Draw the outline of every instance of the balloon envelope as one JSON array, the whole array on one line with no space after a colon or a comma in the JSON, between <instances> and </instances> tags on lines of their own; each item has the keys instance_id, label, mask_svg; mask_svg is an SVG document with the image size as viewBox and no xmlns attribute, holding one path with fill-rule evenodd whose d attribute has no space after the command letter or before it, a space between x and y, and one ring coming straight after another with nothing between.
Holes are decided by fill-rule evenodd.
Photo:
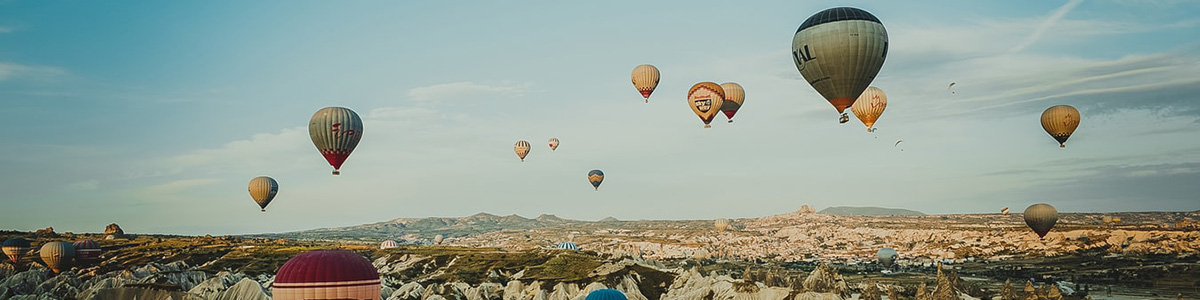
<instances>
[{"instance_id":1,"label":"balloon envelope","mask_svg":"<svg viewBox=\"0 0 1200 300\"><path fill-rule=\"evenodd\" d=\"M849 7L835 7L816 13L803 22L794 35L792 47L792 54L796 67L808 83L841 113L852 105L878 74L885 60L888 48L888 37L885 28L877 17L861 9Z\"/></svg>"},{"instance_id":2,"label":"balloon envelope","mask_svg":"<svg viewBox=\"0 0 1200 300\"><path fill-rule=\"evenodd\" d=\"M864 91L851 106L851 110L854 114L867 128L869 132L873 131L873 126L877 121L887 106L887 96L881 89L871 86Z\"/></svg>"},{"instance_id":3,"label":"balloon envelope","mask_svg":"<svg viewBox=\"0 0 1200 300\"><path fill-rule=\"evenodd\" d=\"M90 240L84 240L73 243L76 253L76 258L80 260L96 260L100 258L101 251L101 247L97 242Z\"/></svg>"},{"instance_id":4,"label":"balloon envelope","mask_svg":"<svg viewBox=\"0 0 1200 300\"><path fill-rule=\"evenodd\" d=\"M722 87L716 83L708 82L702 82L694 85L689 89L688 96L688 105L692 110L704 123L706 128L711 128L710 123L722 106L724 101L725 93Z\"/></svg>"},{"instance_id":5,"label":"balloon envelope","mask_svg":"<svg viewBox=\"0 0 1200 300\"><path fill-rule=\"evenodd\" d=\"M327 107L319 110L311 117L309 127L310 137L316 147L334 169L333 175L340 175L339 169L361 140L363 125L361 118L352 110L342 107Z\"/></svg>"},{"instance_id":6,"label":"balloon envelope","mask_svg":"<svg viewBox=\"0 0 1200 300\"><path fill-rule=\"evenodd\" d=\"M556 149L559 145L560 141L558 138L551 138L548 140L548 144L552 151L556 150Z\"/></svg>"},{"instance_id":7,"label":"balloon envelope","mask_svg":"<svg viewBox=\"0 0 1200 300\"><path fill-rule=\"evenodd\" d=\"M720 232L724 231L729 227L730 223L731 222L727 219L722 218L714 221L714 225L716 229Z\"/></svg>"},{"instance_id":8,"label":"balloon envelope","mask_svg":"<svg viewBox=\"0 0 1200 300\"><path fill-rule=\"evenodd\" d=\"M521 140L514 143L514 150L522 162L529 152L531 148L531 146L528 141Z\"/></svg>"},{"instance_id":9,"label":"balloon envelope","mask_svg":"<svg viewBox=\"0 0 1200 300\"><path fill-rule=\"evenodd\" d=\"M353 252L340 250L313 250L299 254L285 262L278 270L273 286L273 300L336 299L362 299L379 300L381 296L381 287L379 274L375 267L363 256Z\"/></svg>"},{"instance_id":10,"label":"balloon envelope","mask_svg":"<svg viewBox=\"0 0 1200 300\"><path fill-rule=\"evenodd\" d=\"M659 71L654 65L644 64L635 67L631 75L634 86L645 99L645 102L648 103L648 98L654 90L658 84L660 79L660 75Z\"/></svg>"},{"instance_id":11,"label":"balloon envelope","mask_svg":"<svg viewBox=\"0 0 1200 300\"><path fill-rule=\"evenodd\" d=\"M277 181L270 177L266 176L259 176L250 181L248 186L249 192L252 198L260 207L261 211L265 212L265 207L270 204L270 203L276 195L279 187Z\"/></svg>"},{"instance_id":12,"label":"balloon envelope","mask_svg":"<svg viewBox=\"0 0 1200 300\"><path fill-rule=\"evenodd\" d=\"M11 261L15 264L20 262L24 255L29 252L31 245L29 241L19 237L9 238L3 242L2 247L3 252L8 258Z\"/></svg>"},{"instance_id":13,"label":"balloon envelope","mask_svg":"<svg viewBox=\"0 0 1200 300\"><path fill-rule=\"evenodd\" d=\"M440 234L439 234L434 237L434 243L437 244L441 244L444 240L444 236Z\"/></svg>"},{"instance_id":14,"label":"balloon envelope","mask_svg":"<svg viewBox=\"0 0 1200 300\"><path fill-rule=\"evenodd\" d=\"M888 247L884 247L877 251L877 256L879 263L883 265L887 268L891 268L894 263L898 257L897 251L893 248Z\"/></svg>"},{"instance_id":15,"label":"balloon envelope","mask_svg":"<svg viewBox=\"0 0 1200 300\"><path fill-rule=\"evenodd\" d=\"M1002 215L1009 215L1010 213L1010 211L1008 207L1003 207L1001 210Z\"/></svg>"},{"instance_id":16,"label":"balloon envelope","mask_svg":"<svg viewBox=\"0 0 1200 300\"><path fill-rule=\"evenodd\" d=\"M1034 232L1038 234L1039 238L1043 238L1055 225L1058 218L1058 214L1055 208L1048 204L1040 203L1029 206L1024 213L1024 219L1026 223Z\"/></svg>"},{"instance_id":17,"label":"balloon envelope","mask_svg":"<svg viewBox=\"0 0 1200 300\"><path fill-rule=\"evenodd\" d=\"M1041 117L1041 123L1045 131L1060 143L1060 148L1065 148L1065 143L1079 125L1081 118L1080 113L1074 107L1067 105L1057 105L1049 108L1044 111Z\"/></svg>"},{"instance_id":18,"label":"balloon envelope","mask_svg":"<svg viewBox=\"0 0 1200 300\"><path fill-rule=\"evenodd\" d=\"M584 300L628 300L624 293L614 289L599 289L590 293L586 296Z\"/></svg>"},{"instance_id":19,"label":"balloon envelope","mask_svg":"<svg viewBox=\"0 0 1200 300\"><path fill-rule=\"evenodd\" d=\"M601 184L604 179L604 174L601 170L593 170L589 171L587 177L589 181L594 187L597 191Z\"/></svg>"},{"instance_id":20,"label":"balloon envelope","mask_svg":"<svg viewBox=\"0 0 1200 300\"><path fill-rule=\"evenodd\" d=\"M72 266L75 255L75 250L72 244L65 242L50 242L45 244L41 247L40 254L43 262L55 273L61 273L61 271L69 269Z\"/></svg>"},{"instance_id":21,"label":"balloon envelope","mask_svg":"<svg viewBox=\"0 0 1200 300\"><path fill-rule=\"evenodd\" d=\"M732 118L744 103L745 95L743 87L736 83L732 82L727 82L720 85L725 93L725 97L721 109L722 111L729 121L729 124L733 122Z\"/></svg>"},{"instance_id":22,"label":"balloon envelope","mask_svg":"<svg viewBox=\"0 0 1200 300\"><path fill-rule=\"evenodd\" d=\"M380 249L386 249L397 248L399 245L396 241L392 240L386 240L380 243Z\"/></svg>"},{"instance_id":23,"label":"balloon envelope","mask_svg":"<svg viewBox=\"0 0 1200 300\"><path fill-rule=\"evenodd\" d=\"M555 247L558 249L571 250L573 250L577 251L581 249L574 243L572 242L564 242L559 244Z\"/></svg>"}]
</instances>

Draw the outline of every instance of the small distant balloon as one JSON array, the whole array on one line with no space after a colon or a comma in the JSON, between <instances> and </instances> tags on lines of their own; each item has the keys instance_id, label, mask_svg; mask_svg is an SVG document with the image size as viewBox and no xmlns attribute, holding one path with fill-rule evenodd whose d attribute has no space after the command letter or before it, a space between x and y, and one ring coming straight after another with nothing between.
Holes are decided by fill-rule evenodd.
<instances>
[{"instance_id":1,"label":"small distant balloon","mask_svg":"<svg viewBox=\"0 0 1200 300\"><path fill-rule=\"evenodd\" d=\"M550 138L548 141L548 145L552 150L553 152L559 146L560 140L557 138Z\"/></svg>"},{"instance_id":2,"label":"small distant balloon","mask_svg":"<svg viewBox=\"0 0 1200 300\"><path fill-rule=\"evenodd\" d=\"M724 114L727 118L729 123L733 123L732 119L737 112L744 103L745 97L745 93L742 86L733 82L727 82L720 85L725 93L725 97L721 109Z\"/></svg>"},{"instance_id":3,"label":"small distant balloon","mask_svg":"<svg viewBox=\"0 0 1200 300\"><path fill-rule=\"evenodd\" d=\"M437 244L441 244L444 240L444 236L440 234L439 234L434 237L434 243Z\"/></svg>"},{"instance_id":4,"label":"small distant balloon","mask_svg":"<svg viewBox=\"0 0 1200 300\"><path fill-rule=\"evenodd\" d=\"M721 86L712 82L702 82L696 84L689 89L687 100L690 108L705 124L704 128L711 128L710 123L722 106L725 98L725 92Z\"/></svg>"},{"instance_id":5,"label":"small distant balloon","mask_svg":"<svg viewBox=\"0 0 1200 300\"><path fill-rule=\"evenodd\" d=\"M387 249L398 248L399 246L398 242L397 242L393 240L386 240L382 242L381 242L379 250L380 249Z\"/></svg>"},{"instance_id":6,"label":"small distant balloon","mask_svg":"<svg viewBox=\"0 0 1200 300\"><path fill-rule=\"evenodd\" d=\"M1065 148L1065 143L1077 128L1081 120L1080 113L1074 107L1067 105L1056 105L1045 110L1041 116L1041 123L1045 131L1060 143L1060 148Z\"/></svg>"},{"instance_id":7,"label":"small distant balloon","mask_svg":"<svg viewBox=\"0 0 1200 300\"><path fill-rule=\"evenodd\" d=\"M599 169L589 171L587 177L589 181L594 187L598 192L598 188L601 184L604 179L604 173Z\"/></svg>"},{"instance_id":8,"label":"small distant balloon","mask_svg":"<svg viewBox=\"0 0 1200 300\"><path fill-rule=\"evenodd\" d=\"M718 232L722 232L726 230L730 225L730 221L729 220L724 218L719 218L721 219L716 219L714 222L714 226Z\"/></svg>"},{"instance_id":9,"label":"small distant balloon","mask_svg":"<svg viewBox=\"0 0 1200 300\"><path fill-rule=\"evenodd\" d=\"M1010 214L1010 211L1008 207L1003 207L1001 210L1002 215L1004 215L1006 216Z\"/></svg>"},{"instance_id":10,"label":"small distant balloon","mask_svg":"<svg viewBox=\"0 0 1200 300\"><path fill-rule=\"evenodd\" d=\"M265 209L277 194L279 186L276 180L267 176L259 176L251 180L248 187L250 195L260 208L263 213Z\"/></svg>"},{"instance_id":11,"label":"small distant balloon","mask_svg":"<svg viewBox=\"0 0 1200 300\"><path fill-rule=\"evenodd\" d=\"M39 252L43 262L55 273L60 273L65 270L68 270L73 265L73 261L75 257L75 251L74 247L71 243L61 242L51 242L44 244Z\"/></svg>"},{"instance_id":12,"label":"small distant balloon","mask_svg":"<svg viewBox=\"0 0 1200 300\"><path fill-rule=\"evenodd\" d=\"M31 245L29 241L23 238L17 237L13 238L9 238L3 242L2 247L3 252L8 258L11 261L15 264L19 263L25 254L29 252Z\"/></svg>"},{"instance_id":13,"label":"small distant balloon","mask_svg":"<svg viewBox=\"0 0 1200 300\"><path fill-rule=\"evenodd\" d=\"M514 145L514 150L517 155L521 160L523 162L524 159L529 152L531 148L529 142L524 140L519 140Z\"/></svg>"},{"instance_id":14,"label":"small distant balloon","mask_svg":"<svg viewBox=\"0 0 1200 300\"><path fill-rule=\"evenodd\" d=\"M645 103L648 103L648 99L658 84L660 79L660 75L659 71L655 66L647 64L636 66L631 75L634 86L645 99Z\"/></svg>"},{"instance_id":15,"label":"small distant balloon","mask_svg":"<svg viewBox=\"0 0 1200 300\"><path fill-rule=\"evenodd\" d=\"M1040 203L1029 206L1024 213L1024 219L1027 224L1034 232L1038 234L1039 238L1043 238L1056 224L1058 217L1058 212L1053 206L1044 203Z\"/></svg>"},{"instance_id":16,"label":"small distant balloon","mask_svg":"<svg viewBox=\"0 0 1200 300\"><path fill-rule=\"evenodd\" d=\"M311 117L309 127L310 138L316 147L334 169L332 175L339 175L341 166L356 147L361 140L363 129L363 124L359 115L350 109L342 107L327 107L319 110Z\"/></svg>"},{"instance_id":17,"label":"small distant balloon","mask_svg":"<svg viewBox=\"0 0 1200 300\"><path fill-rule=\"evenodd\" d=\"M883 113L888 103L886 94L880 89L871 85L863 92L851 106L851 110L854 114L867 128L868 133L874 131L873 126Z\"/></svg>"},{"instance_id":18,"label":"small distant balloon","mask_svg":"<svg viewBox=\"0 0 1200 300\"><path fill-rule=\"evenodd\" d=\"M898 257L898 252L894 248L888 247L884 247L877 251L877 256L879 263L885 266L885 268L890 268L894 263Z\"/></svg>"}]
</instances>

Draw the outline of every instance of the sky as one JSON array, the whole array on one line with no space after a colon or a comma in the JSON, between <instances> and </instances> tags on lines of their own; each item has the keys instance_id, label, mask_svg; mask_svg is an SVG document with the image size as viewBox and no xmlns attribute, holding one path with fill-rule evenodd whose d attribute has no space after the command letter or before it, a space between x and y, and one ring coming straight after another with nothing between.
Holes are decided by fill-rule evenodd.
<instances>
[{"instance_id":1,"label":"sky","mask_svg":"<svg viewBox=\"0 0 1200 300\"><path fill-rule=\"evenodd\" d=\"M795 211L801 206L874 206L913 209L927 213L993 213L1006 206L1018 211L1034 203L1052 203L1060 212L1193 211L1200 205L1200 39L1200 2L1163 0L1013 1L731 1L709 2L655 1L161 1L1 1L0 6L0 219L1 229L98 232L114 221L132 233L233 234L279 232L362 224L401 218L468 216L479 212L534 217L544 213L577 220L701 219L758 217ZM879 17L891 42L887 59L873 84L886 92L889 103L872 134L857 120L838 125L834 109L802 79L789 54L797 26L817 11L838 6L860 7ZM364 119L363 139L336 177L309 139L306 125L313 112L328 106L350 107ZM740 83L747 97L731 125L720 114L708 130L686 105L687 88L700 81ZM1040 126L1040 112L1056 104L1074 105L1082 114L1081 124L1063 150ZM263 214L246 193L248 180L264 174L279 180L281 192ZM639 64L656 64L663 78L647 105L629 81L630 71ZM607 175L598 192L585 179L589 169L602 169ZM517 139L535 145L524 163L512 151ZM555 152L545 145L551 136L563 141Z\"/></svg>"}]
</instances>

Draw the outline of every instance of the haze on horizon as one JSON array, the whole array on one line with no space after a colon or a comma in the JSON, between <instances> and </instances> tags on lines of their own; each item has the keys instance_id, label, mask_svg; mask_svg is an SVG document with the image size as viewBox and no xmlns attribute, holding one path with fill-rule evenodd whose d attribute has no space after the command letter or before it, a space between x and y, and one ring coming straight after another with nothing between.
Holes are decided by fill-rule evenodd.
<instances>
[{"instance_id":1,"label":"haze on horizon","mask_svg":"<svg viewBox=\"0 0 1200 300\"><path fill-rule=\"evenodd\" d=\"M282 232L432 216L466 216L480 212L531 217L545 213L576 220L699 219L758 217L795 211L801 206L873 206L910 209L932 214L996 212L1005 205L1018 213L1031 203L1052 203L1060 212L1195 211L1200 205L1200 44L1194 35L1200 25L1200 3L1192 1L1063 1L885 3L862 1L774 1L704 4L628 1L523 3L363 2L0 2L0 162L4 212L1 229L97 232L113 221L132 233L227 234ZM873 84L888 93L889 106L871 134L856 120L839 125L831 106L802 79L788 54L793 32L811 14L838 5L869 10L884 23L891 43L886 63ZM346 106L364 117L362 142L335 178L308 138L306 123L314 111L327 106ZM737 82L746 89L746 102L731 125L719 116L708 131L684 104L686 88L699 81ZM1056 103L1078 107L1084 120L1063 150L1040 128L1039 113ZM647 105L629 82L630 70L647 62L662 70L662 81ZM263 214L247 195L246 182L262 174L278 179L281 192ZM535 145L523 164L512 151L512 143L524 139ZM584 175L593 168L607 174L599 191L592 191ZM551 136L563 141L556 152L544 145Z\"/></svg>"}]
</instances>

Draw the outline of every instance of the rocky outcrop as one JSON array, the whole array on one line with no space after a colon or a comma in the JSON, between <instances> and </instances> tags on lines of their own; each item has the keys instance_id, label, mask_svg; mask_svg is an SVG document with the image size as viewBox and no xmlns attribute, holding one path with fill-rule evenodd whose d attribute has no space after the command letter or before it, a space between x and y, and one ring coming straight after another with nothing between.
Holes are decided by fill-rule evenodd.
<instances>
[{"instance_id":1,"label":"rocky outcrop","mask_svg":"<svg viewBox=\"0 0 1200 300\"><path fill-rule=\"evenodd\" d=\"M105 227L104 234L107 235L111 235L119 237L124 235L125 233L118 224L114 223L111 223Z\"/></svg>"}]
</instances>

